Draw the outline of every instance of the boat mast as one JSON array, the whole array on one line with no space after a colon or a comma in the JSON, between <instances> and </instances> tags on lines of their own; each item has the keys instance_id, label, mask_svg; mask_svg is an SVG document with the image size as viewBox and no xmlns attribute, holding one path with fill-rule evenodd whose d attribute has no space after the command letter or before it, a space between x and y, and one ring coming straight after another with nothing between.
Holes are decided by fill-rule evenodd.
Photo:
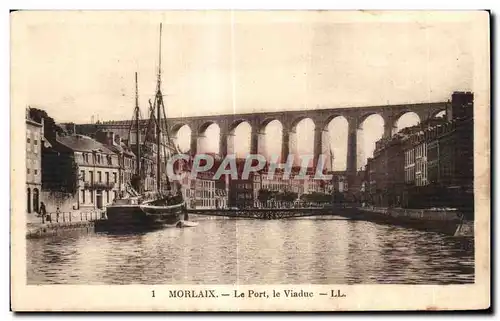
<instances>
[{"instance_id":1,"label":"boat mast","mask_svg":"<svg viewBox=\"0 0 500 321\"><path fill-rule=\"evenodd\" d=\"M332 184L332 189L331 194L333 202L335 202L335 198L336 186L334 174L333 168L334 164L334 155L331 147L331 145L329 149L330 153L330 165L331 169L330 169L332 176L331 182Z\"/></svg>"},{"instance_id":2,"label":"boat mast","mask_svg":"<svg viewBox=\"0 0 500 321\"><path fill-rule=\"evenodd\" d=\"M160 23L159 46L159 63L158 67L157 88L156 94L157 108L156 124L157 152L157 192L160 193L161 191L161 151L160 153L161 145L161 110L160 105L162 97L161 88L161 43L162 27L162 23Z\"/></svg>"},{"instance_id":3,"label":"boat mast","mask_svg":"<svg viewBox=\"0 0 500 321\"><path fill-rule=\"evenodd\" d=\"M136 141L136 153L137 157L136 162L136 173L140 178L140 171L141 155L140 148L141 150L140 142L140 138L139 117L139 112L140 114L138 99L138 79L137 72L135 72L135 119Z\"/></svg>"}]
</instances>

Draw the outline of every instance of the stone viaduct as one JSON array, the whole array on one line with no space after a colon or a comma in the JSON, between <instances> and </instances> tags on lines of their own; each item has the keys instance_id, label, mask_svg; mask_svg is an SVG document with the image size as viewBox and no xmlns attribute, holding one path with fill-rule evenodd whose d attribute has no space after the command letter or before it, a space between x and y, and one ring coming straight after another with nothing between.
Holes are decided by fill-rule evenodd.
<instances>
[{"instance_id":1,"label":"stone viaduct","mask_svg":"<svg viewBox=\"0 0 500 321\"><path fill-rule=\"evenodd\" d=\"M314 165L320 155L328 152L324 144L325 136L328 132L328 125L335 117L343 117L348 121L347 173L356 173L357 157L357 131L367 117L374 114L380 115L384 121L384 136L388 137L392 135L398 119L407 112L413 112L417 114L422 122L446 109L449 102L432 103L409 104L377 106L328 109L320 109L237 114L169 118L167 122L171 137L175 138L179 129L186 124L191 130L191 153L196 153L203 142L206 129L212 124L217 124L220 129L219 154L223 156L234 152L234 131L239 124L246 122L252 127L251 134L250 153L256 153L264 151L265 128L271 121L276 120L282 124L282 138L281 159L286 161L288 154L294 154L296 134L296 126L302 119L309 118L315 123L314 140ZM110 121L94 124L84 124L76 125L77 133L90 134L98 130L112 130L124 137L128 135L131 121ZM148 120L142 120L144 126Z\"/></svg>"}]
</instances>

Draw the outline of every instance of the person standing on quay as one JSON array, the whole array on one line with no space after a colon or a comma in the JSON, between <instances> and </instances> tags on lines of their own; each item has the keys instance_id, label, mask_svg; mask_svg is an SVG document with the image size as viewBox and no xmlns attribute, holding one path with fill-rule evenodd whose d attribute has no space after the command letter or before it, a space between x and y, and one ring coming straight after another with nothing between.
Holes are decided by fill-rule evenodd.
<instances>
[{"instance_id":1,"label":"person standing on quay","mask_svg":"<svg viewBox=\"0 0 500 321\"><path fill-rule=\"evenodd\" d=\"M42 224L44 223L46 214L46 208L44 202L41 202L40 207L40 214L42 218Z\"/></svg>"}]
</instances>

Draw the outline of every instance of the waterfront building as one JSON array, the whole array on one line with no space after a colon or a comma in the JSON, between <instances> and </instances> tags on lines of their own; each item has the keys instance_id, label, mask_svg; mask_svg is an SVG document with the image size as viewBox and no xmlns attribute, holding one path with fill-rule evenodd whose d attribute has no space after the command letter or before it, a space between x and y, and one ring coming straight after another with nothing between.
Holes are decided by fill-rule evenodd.
<instances>
[{"instance_id":1,"label":"waterfront building","mask_svg":"<svg viewBox=\"0 0 500 321\"><path fill-rule=\"evenodd\" d=\"M228 203L229 207L245 208L249 208L254 207L254 200L258 191L254 191L254 179L252 173L247 179L243 179L239 174L237 179L229 179L229 194Z\"/></svg>"},{"instance_id":2,"label":"waterfront building","mask_svg":"<svg viewBox=\"0 0 500 321\"><path fill-rule=\"evenodd\" d=\"M406 146L404 147L405 161L405 182L408 184L418 186L424 186L428 184L427 147L427 143L424 136L425 134L422 130L404 140Z\"/></svg>"},{"instance_id":3,"label":"waterfront building","mask_svg":"<svg viewBox=\"0 0 500 321\"><path fill-rule=\"evenodd\" d=\"M215 192L215 200L216 198L215 207L217 209L226 209L229 207L228 196L228 191L225 184L223 185L225 186L217 185L218 181L216 181Z\"/></svg>"},{"instance_id":4,"label":"waterfront building","mask_svg":"<svg viewBox=\"0 0 500 321\"><path fill-rule=\"evenodd\" d=\"M459 205L469 207L473 204L473 113L473 97L472 93L455 92L443 118L431 118L427 122L412 127L406 128L389 138L385 138L377 142L373 157L368 160L366 170L366 191L370 196L371 202L379 206L427 207Z\"/></svg>"},{"instance_id":5,"label":"waterfront building","mask_svg":"<svg viewBox=\"0 0 500 321\"><path fill-rule=\"evenodd\" d=\"M239 178L235 180L231 180L229 186L229 207L245 208L249 208L254 206L254 198L253 179L245 179Z\"/></svg>"},{"instance_id":6,"label":"waterfront building","mask_svg":"<svg viewBox=\"0 0 500 321\"><path fill-rule=\"evenodd\" d=\"M404 155L401 146L401 138L406 134L402 133L398 133L390 138L382 139L377 142L374 152L373 157L369 158L367 162L367 174L368 178L365 188L371 202L373 204L381 206L398 206L401 201L401 192L404 185Z\"/></svg>"},{"instance_id":7,"label":"waterfront building","mask_svg":"<svg viewBox=\"0 0 500 321\"><path fill-rule=\"evenodd\" d=\"M325 187L325 183L321 179L317 179L311 176L309 177L304 179L304 194L321 193L326 193Z\"/></svg>"},{"instance_id":8,"label":"waterfront building","mask_svg":"<svg viewBox=\"0 0 500 321\"><path fill-rule=\"evenodd\" d=\"M43 162L43 180L45 187L49 190L63 190L68 194L76 196L75 199L74 209L86 208L94 208L101 209L112 203L113 199L119 196L119 168L118 155L99 142L87 136L72 134L74 135L56 135L51 147L44 152Z\"/></svg>"},{"instance_id":9,"label":"waterfront building","mask_svg":"<svg viewBox=\"0 0 500 321\"><path fill-rule=\"evenodd\" d=\"M267 172L260 175L255 175L255 179L260 179L261 183L258 189L263 189L276 192L281 192L292 191L292 181L294 181L291 176L289 177L284 177L283 171L276 171L273 175ZM300 184L300 182L296 182L295 186L302 187L302 194L303 192L303 184Z\"/></svg>"},{"instance_id":10,"label":"waterfront building","mask_svg":"<svg viewBox=\"0 0 500 321\"><path fill-rule=\"evenodd\" d=\"M192 178L190 172L185 172L180 182L188 208L205 209L218 209L227 208L228 200L227 202L228 193L227 195L226 185L223 178L215 180L213 171L207 171L205 172L198 172L196 178Z\"/></svg>"},{"instance_id":11,"label":"waterfront building","mask_svg":"<svg viewBox=\"0 0 500 321\"><path fill-rule=\"evenodd\" d=\"M29 114L29 108L26 111L26 197L27 201L26 210L28 213L39 212L40 202L41 202L40 198L42 187L42 145L44 142L44 129L43 118L40 123L33 120Z\"/></svg>"},{"instance_id":12,"label":"waterfront building","mask_svg":"<svg viewBox=\"0 0 500 321\"><path fill-rule=\"evenodd\" d=\"M191 178L190 172L186 170L182 175L180 181L179 181L181 185L181 189L187 208L192 209L196 208L195 191L196 185L195 187L196 180Z\"/></svg>"},{"instance_id":13,"label":"waterfront building","mask_svg":"<svg viewBox=\"0 0 500 321\"><path fill-rule=\"evenodd\" d=\"M195 205L197 209L212 209L216 207L215 186L215 181L211 179L197 178L195 184Z\"/></svg>"},{"instance_id":14,"label":"waterfront building","mask_svg":"<svg viewBox=\"0 0 500 321\"><path fill-rule=\"evenodd\" d=\"M133 176L136 172L136 155L132 151L122 140L120 136L111 131L98 131L95 135L95 139L117 155L119 169L118 182L117 181L119 193L126 191L129 186L131 186Z\"/></svg>"}]
</instances>

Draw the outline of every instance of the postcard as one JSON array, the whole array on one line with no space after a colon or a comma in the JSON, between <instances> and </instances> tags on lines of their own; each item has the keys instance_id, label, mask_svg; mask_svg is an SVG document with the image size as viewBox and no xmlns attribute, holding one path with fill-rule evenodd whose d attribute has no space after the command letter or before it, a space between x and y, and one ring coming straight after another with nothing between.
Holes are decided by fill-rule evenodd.
<instances>
[{"instance_id":1,"label":"postcard","mask_svg":"<svg viewBox=\"0 0 500 321\"><path fill-rule=\"evenodd\" d=\"M490 308L490 19L488 11L51 11L11 11L11 298L13 311L369 311L482 310Z\"/></svg>"}]
</instances>

